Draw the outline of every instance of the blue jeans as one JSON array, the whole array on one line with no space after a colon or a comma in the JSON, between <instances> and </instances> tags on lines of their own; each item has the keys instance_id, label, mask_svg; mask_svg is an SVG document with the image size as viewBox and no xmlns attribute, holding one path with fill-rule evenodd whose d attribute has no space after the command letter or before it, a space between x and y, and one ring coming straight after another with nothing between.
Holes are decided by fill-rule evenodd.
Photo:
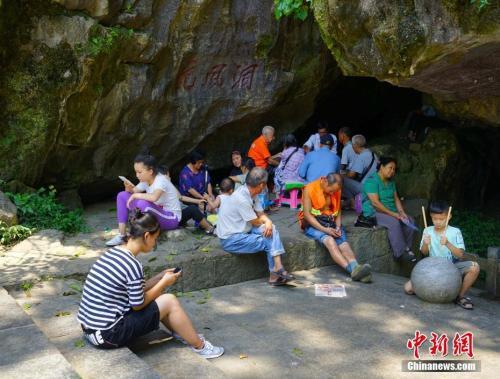
<instances>
[{"instance_id":1,"label":"blue jeans","mask_svg":"<svg viewBox=\"0 0 500 379\"><path fill-rule=\"evenodd\" d=\"M312 227L313 226L307 226L304 231L305 235L310 238L320 242L324 244L324 239L329 236L329 235ZM341 228L342 232L341 236L337 238L334 237L335 242L336 242L338 246L347 241L346 237L346 233L344 227L342 226Z\"/></svg>"},{"instance_id":2,"label":"blue jeans","mask_svg":"<svg viewBox=\"0 0 500 379\"><path fill-rule=\"evenodd\" d=\"M250 254L257 253L262 251L266 252L268 263L269 271L273 271L274 267L274 261L273 257L284 254L285 252L280 237L279 232L273 224L273 231L271 237L263 237L262 232L265 226L261 225L260 227L253 227L249 233L240 233L234 234L227 238L220 240L222 246L225 251L235 254Z\"/></svg>"}]
</instances>

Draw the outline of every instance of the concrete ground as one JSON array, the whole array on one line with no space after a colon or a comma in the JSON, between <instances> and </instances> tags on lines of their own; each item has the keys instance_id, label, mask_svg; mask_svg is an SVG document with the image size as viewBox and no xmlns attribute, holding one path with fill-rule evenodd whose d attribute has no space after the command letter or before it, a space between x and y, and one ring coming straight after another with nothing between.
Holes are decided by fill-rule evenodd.
<instances>
[{"instance_id":1,"label":"concrete ground","mask_svg":"<svg viewBox=\"0 0 500 379\"><path fill-rule=\"evenodd\" d=\"M474 311L466 311L453 304L440 305L425 303L414 296L406 296L401 289L406 278L375 273L373 284L363 284L351 281L335 265L318 269L296 272L297 282L285 287L271 287L262 279L195 292L184 293L179 297L197 329L215 344L224 346L226 352L223 357L209 361L202 360L177 341L171 341L139 349L102 352L89 346L79 347L75 342L82 339L76 320L79 294L60 295L76 282L72 279L37 283L29 297L21 291L10 291L24 309L27 302L31 305L26 311L82 377L147 377L184 378L199 377L222 378L321 378L344 377L355 378L378 377L383 378L420 377L424 374L401 372L402 361L413 357L412 352L406 348L407 339L413 338L417 329L429 337L431 332L446 333L450 337L448 359L458 359L452 355L454 333L474 332L474 359L481 361L481 372L464 374L468 377L494 378L500 369L500 325L498 321L500 303L481 298L477 290L473 290ZM345 285L347 297L341 298L314 297L314 283L339 283ZM429 345L427 341L420 350L422 359L433 359L428 352ZM426 377L450 377L457 374L427 373ZM55 313L64 311L71 312L65 317L55 317ZM459 359L469 359L462 355Z\"/></svg>"}]
</instances>

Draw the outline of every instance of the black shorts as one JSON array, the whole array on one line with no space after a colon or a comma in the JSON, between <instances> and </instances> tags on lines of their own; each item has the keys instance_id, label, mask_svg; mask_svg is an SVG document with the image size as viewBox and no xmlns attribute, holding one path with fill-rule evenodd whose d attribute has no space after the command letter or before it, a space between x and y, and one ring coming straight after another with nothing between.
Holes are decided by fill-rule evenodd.
<instances>
[{"instance_id":1,"label":"black shorts","mask_svg":"<svg viewBox=\"0 0 500 379\"><path fill-rule=\"evenodd\" d=\"M131 311L124 315L122 319L111 328L107 330L93 331L95 330L84 329L87 340L95 346L106 349L121 347L127 345L140 336L147 334L159 328L160 314L156 301L152 301L147 307L139 311Z\"/></svg>"}]
</instances>

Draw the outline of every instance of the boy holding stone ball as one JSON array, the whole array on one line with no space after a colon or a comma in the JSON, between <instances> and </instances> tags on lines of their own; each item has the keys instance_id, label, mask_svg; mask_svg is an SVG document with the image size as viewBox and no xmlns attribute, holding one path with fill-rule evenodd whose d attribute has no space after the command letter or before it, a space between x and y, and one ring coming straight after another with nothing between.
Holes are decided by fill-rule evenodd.
<instances>
[{"instance_id":1,"label":"boy holding stone ball","mask_svg":"<svg viewBox=\"0 0 500 379\"><path fill-rule=\"evenodd\" d=\"M451 208L445 201L432 201L429 205L429 211L433 225L425 228L423 234L420 249L421 253L425 256L438 257L452 261L463 276L462 285L458 296L454 302L466 310L473 310L473 305L472 300L464 295L476 280L479 274L480 269L478 263L471 261L463 261L459 260L464 256L465 247L461 231L457 228L447 225L451 217ZM409 280L404 287L405 293L412 296L414 293L412 284Z\"/></svg>"}]
</instances>

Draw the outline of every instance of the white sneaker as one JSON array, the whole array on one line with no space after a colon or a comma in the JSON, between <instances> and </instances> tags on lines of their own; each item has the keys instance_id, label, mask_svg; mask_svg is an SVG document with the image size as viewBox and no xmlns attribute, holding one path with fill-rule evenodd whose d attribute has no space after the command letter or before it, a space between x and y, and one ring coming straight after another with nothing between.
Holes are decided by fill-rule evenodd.
<instances>
[{"instance_id":1,"label":"white sneaker","mask_svg":"<svg viewBox=\"0 0 500 379\"><path fill-rule=\"evenodd\" d=\"M204 340L204 344L203 348L199 349L196 349L192 347L190 348L196 353L203 358L208 359L216 358L222 356L225 350L221 347L213 346L208 340Z\"/></svg>"},{"instance_id":2,"label":"white sneaker","mask_svg":"<svg viewBox=\"0 0 500 379\"><path fill-rule=\"evenodd\" d=\"M124 236L123 236L119 234L117 235L105 243L107 245L105 246L111 247L123 244L124 242L125 244Z\"/></svg>"}]
</instances>

